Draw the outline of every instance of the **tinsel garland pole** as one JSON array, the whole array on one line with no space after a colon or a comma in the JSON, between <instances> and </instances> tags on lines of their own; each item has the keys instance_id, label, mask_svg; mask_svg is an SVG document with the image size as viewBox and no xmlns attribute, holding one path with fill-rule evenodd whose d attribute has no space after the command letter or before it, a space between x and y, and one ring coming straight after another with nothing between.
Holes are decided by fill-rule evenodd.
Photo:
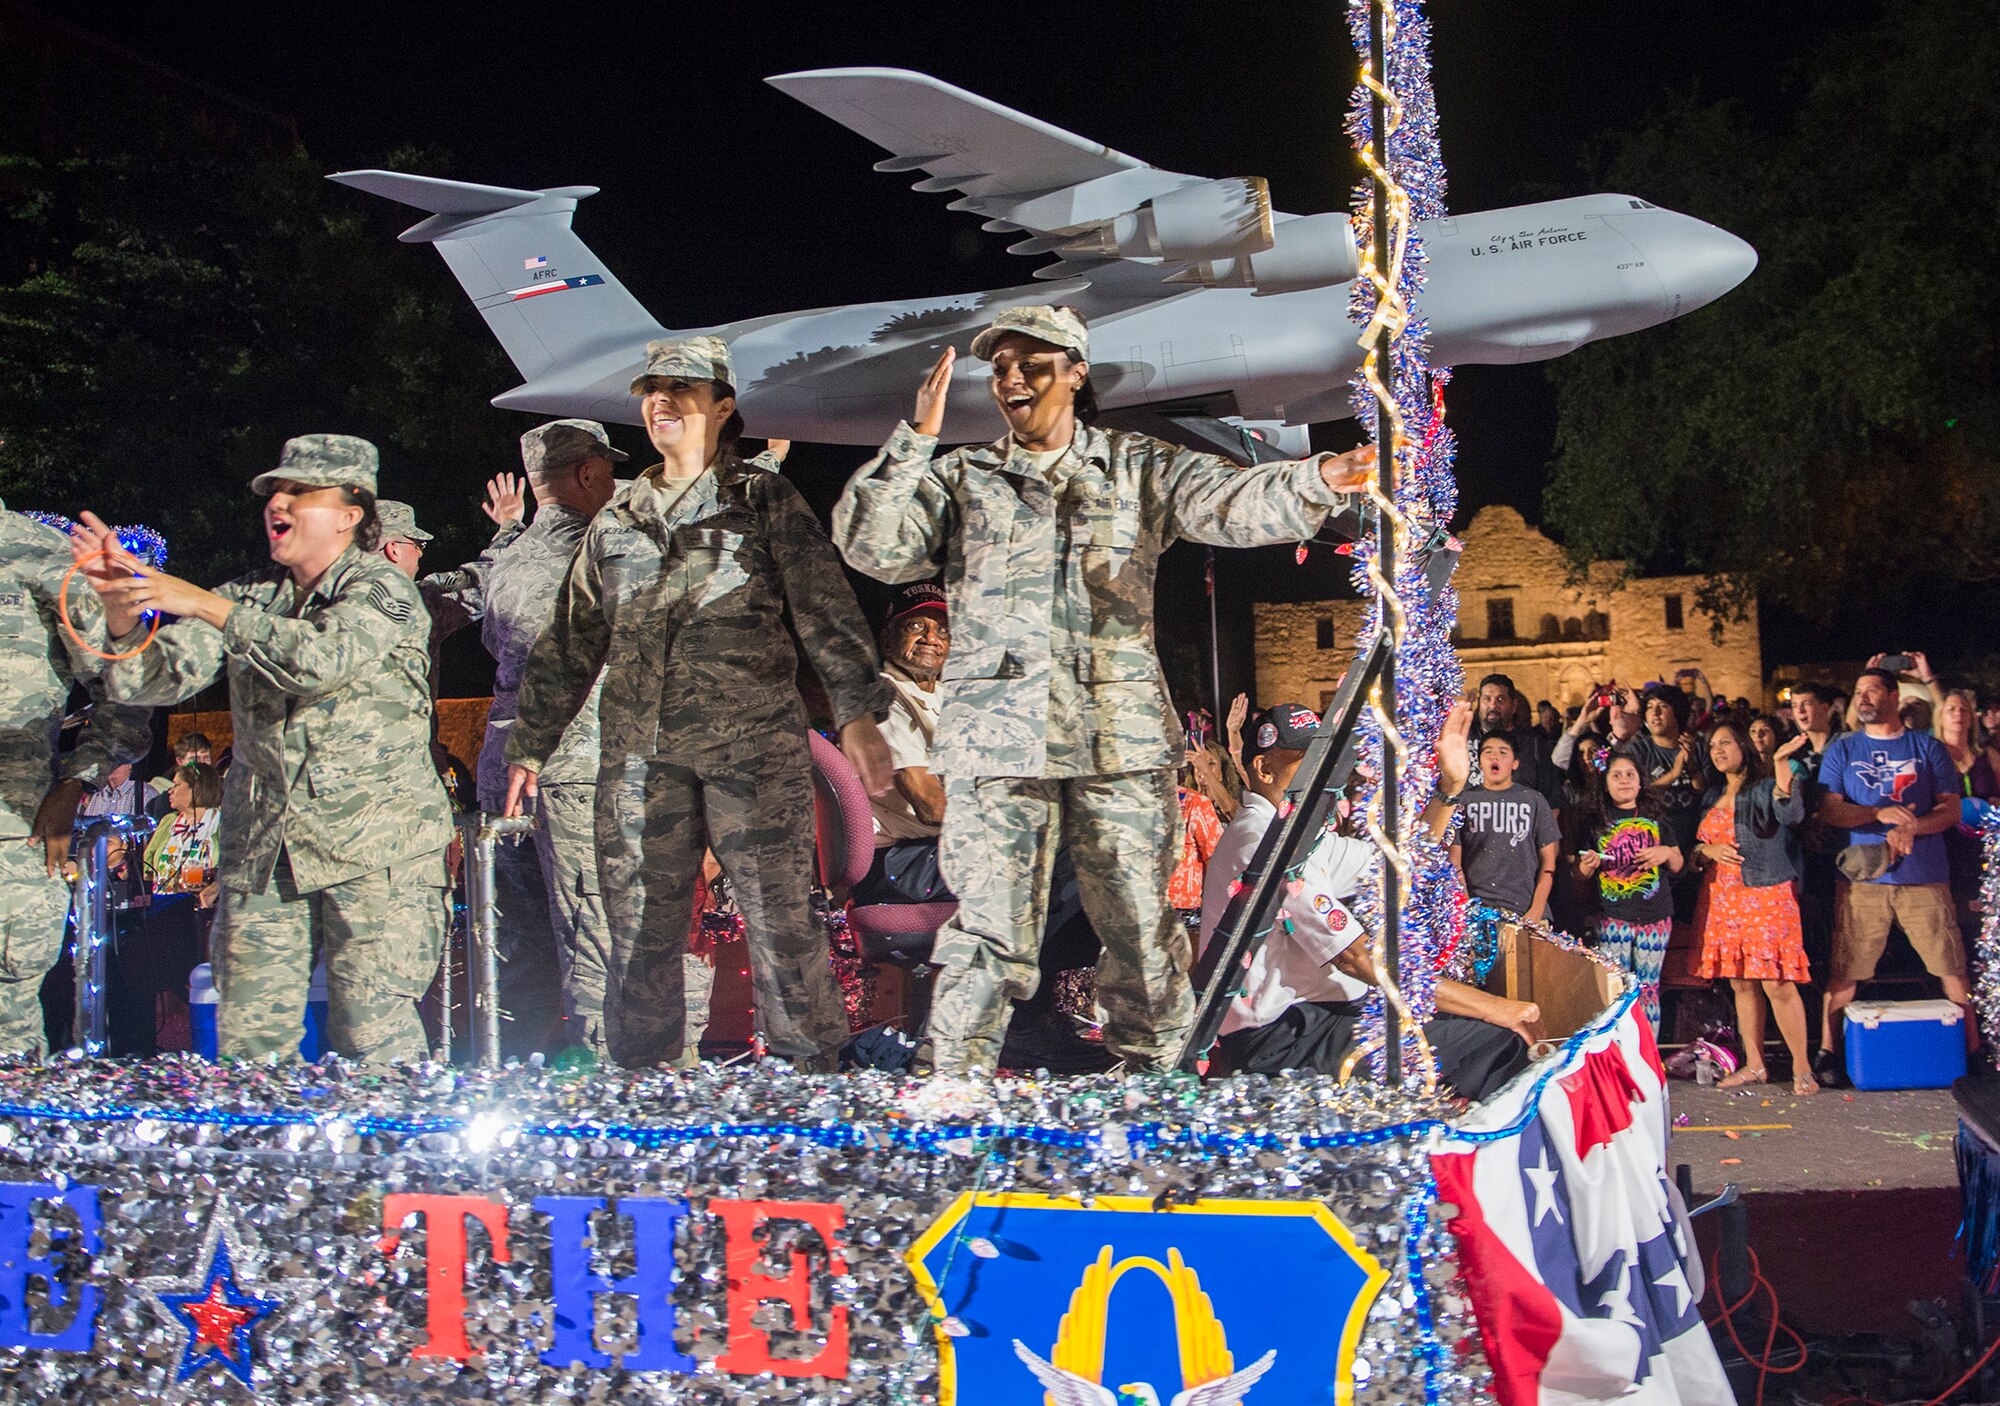
<instances>
[{"instance_id":1,"label":"tinsel garland pole","mask_svg":"<svg viewBox=\"0 0 2000 1406\"><path fill-rule=\"evenodd\" d=\"M2000 1041L2000 805L1984 805L1977 820L1983 836L1983 858L1980 887L1981 918L1980 933L1972 959L1974 978L1973 1007L1983 1054L1988 1064L2000 1068L2000 1050L1996 1050L1996 1041Z\"/></svg>"},{"instance_id":2,"label":"tinsel garland pole","mask_svg":"<svg viewBox=\"0 0 2000 1406\"><path fill-rule=\"evenodd\" d=\"M1394 406L1383 392L1391 375L1391 346L1401 327L1379 314L1392 300L1378 300L1378 315L1370 317L1365 378L1375 402L1374 435L1377 446L1376 583L1393 582L1399 557L1399 519L1391 509L1401 435ZM1388 86L1387 51L1391 25L1390 0L1369 0L1368 90L1370 95L1373 250L1375 271L1393 268L1392 247L1396 232L1391 211L1393 181L1388 168L1389 111L1392 94ZM1403 749L1392 741L1381 749L1377 806L1379 814L1378 836L1387 838L1379 874L1381 968L1400 975L1400 932L1407 865L1398 784ZM1382 628L1388 633L1391 652L1371 702L1384 733L1392 733L1396 711L1398 654L1402 645L1405 614L1391 591L1382 591ZM1402 1083L1400 1004L1391 1000L1382 1011L1385 1076L1393 1086Z\"/></svg>"},{"instance_id":3,"label":"tinsel garland pole","mask_svg":"<svg viewBox=\"0 0 2000 1406\"><path fill-rule=\"evenodd\" d=\"M1349 25L1364 66L1346 128L1371 177L1356 189L1353 205L1363 261L1352 306L1371 354L1353 385L1352 402L1361 423L1373 425L1382 478L1373 496L1382 527L1375 541L1356 544L1354 582L1370 601L1361 640L1369 643L1386 628L1396 643L1392 685L1377 691L1363 729L1356 801L1382 854L1373 891L1363 895L1361 916L1376 932L1396 937L1392 970L1397 989L1374 1001L1363 1044L1387 1045L1391 1005L1402 1002L1402 1046L1434 1011L1435 959L1459 921L1464 900L1443 847L1412 836L1410 819L1421 814L1435 781L1434 747L1445 713L1461 691L1463 675L1450 642L1457 600L1448 584L1433 593L1425 580L1426 564L1456 506L1453 436L1444 422L1443 389L1450 374L1427 361L1427 322L1414 311L1426 260L1416 224L1443 215L1445 181L1430 80L1429 29L1420 0L1349 0Z\"/></svg>"}]
</instances>

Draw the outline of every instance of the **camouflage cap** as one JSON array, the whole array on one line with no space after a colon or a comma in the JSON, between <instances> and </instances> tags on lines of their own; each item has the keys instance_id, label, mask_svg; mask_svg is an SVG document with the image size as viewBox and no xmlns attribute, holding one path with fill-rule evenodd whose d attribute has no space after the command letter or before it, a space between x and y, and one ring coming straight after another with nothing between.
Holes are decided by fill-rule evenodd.
<instances>
[{"instance_id":1,"label":"camouflage cap","mask_svg":"<svg viewBox=\"0 0 2000 1406\"><path fill-rule=\"evenodd\" d=\"M648 342L646 364L632 383L631 393L639 394L647 377L675 377L693 381L719 381L733 387L735 383L729 347L721 338L710 336L683 338Z\"/></svg>"},{"instance_id":2,"label":"camouflage cap","mask_svg":"<svg viewBox=\"0 0 2000 1406\"><path fill-rule=\"evenodd\" d=\"M1083 318L1075 310L1065 306L1030 305L1006 308L996 316L991 325L974 339L971 350L974 357L989 360L995 344L1007 333L1018 332L1073 351L1083 360L1088 360L1088 330Z\"/></svg>"},{"instance_id":3,"label":"camouflage cap","mask_svg":"<svg viewBox=\"0 0 2000 1406\"><path fill-rule=\"evenodd\" d=\"M386 541L405 539L421 544L433 541L432 535L418 528L413 508L407 504L396 500L378 499L376 504L381 540Z\"/></svg>"},{"instance_id":4,"label":"camouflage cap","mask_svg":"<svg viewBox=\"0 0 2000 1406\"><path fill-rule=\"evenodd\" d=\"M614 462L627 461L629 455L609 445L605 427L599 422L581 419L561 419L538 426L523 434L520 441L524 470L532 478L543 477L591 457L601 457Z\"/></svg>"},{"instance_id":5,"label":"camouflage cap","mask_svg":"<svg viewBox=\"0 0 2000 1406\"><path fill-rule=\"evenodd\" d=\"M250 485L252 492L268 497L277 482L290 481L311 487L351 487L373 494L376 490L379 458L375 445L354 435L317 434L294 437L285 443L278 468L254 476Z\"/></svg>"}]
</instances>

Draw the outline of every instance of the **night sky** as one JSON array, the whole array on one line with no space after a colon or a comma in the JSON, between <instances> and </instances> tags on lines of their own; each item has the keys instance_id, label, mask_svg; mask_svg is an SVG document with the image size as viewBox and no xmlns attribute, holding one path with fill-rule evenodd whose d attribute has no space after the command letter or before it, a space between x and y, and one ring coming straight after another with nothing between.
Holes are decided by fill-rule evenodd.
<instances>
[{"instance_id":1,"label":"night sky","mask_svg":"<svg viewBox=\"0 0 2000 1406\"><path fill-rule=\"evenodd\" d=\"M1162 167L1209 176L1264 175L1278 207L1296 214L1343 207L1356 167L1339 128L1355 63L1338 6L1328 3L939 5L529 5L433 6L275 6L266 1L183 8L74 3L49 10L196 79L293 118L306 149L329 170L379 164L400 145L444 152L443 175L506 186L598 185L574 228L668 327L705 325L796 308L1025 283L1035 262L1002 253L1008 237L980 234L977 219L906 188L913 177L872 173L878 149L764 84L763 76L804 68L871 64L919 69ZM1616 5L1545 0L1454 0L1433 6L1435 78L1453 211L1459 213L1589 192L1588 146L1601 132L1638 122L1678 92L1736 99L1774 110L1803 77L1800 61L1829 30L1857 22L1871 7L1853 0L1690 6L1642 0ZM1450 393L1465 507L1510 502L1536 521L1555 416L1541 367L1465 367ZM1223 597L1308 598L1341 592L1342 560L1323 551L1301 572L1286 549L1224 554ZM823 507L863 455L850 448L801 446L788 470ZM405 275L415 283L452 286L434 252L412 246ZM387 240L418 216L356 192ZM1196 568L1183 548L1162 594L1185 593ZM1331 447L1355 440L1351 423L1326 432ZM639 451L635 428L613 431ZM468 483L492 470L468 464Z\"/></svg>"}]
</instances>

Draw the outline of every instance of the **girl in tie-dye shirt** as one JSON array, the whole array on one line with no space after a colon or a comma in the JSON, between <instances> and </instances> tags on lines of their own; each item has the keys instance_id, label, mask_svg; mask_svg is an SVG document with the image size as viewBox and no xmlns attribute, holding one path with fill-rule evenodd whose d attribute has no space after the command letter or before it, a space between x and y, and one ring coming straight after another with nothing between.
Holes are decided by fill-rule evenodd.
<instances>
[{"instance_id":1,"label":"girl in tie-dye shirt","mask_svg":"<svg viewBox=\"0 0 2000 1406\"><path fill-rule=\"evenodd\" d=\"M1632 971L1641 983L1643 1008L1657 1031L1659 1019L1659 979L1672 928L1673 898L1670 880L1686 863L1682 851L1663 837L1660 799L1645 789L1636 762L1620 753L1609 760L1599 789L1598 808L1578 858L1580 873L1597 878L1601 908L1597 931L1597 950Z\"/></svg>"}]
</instances>

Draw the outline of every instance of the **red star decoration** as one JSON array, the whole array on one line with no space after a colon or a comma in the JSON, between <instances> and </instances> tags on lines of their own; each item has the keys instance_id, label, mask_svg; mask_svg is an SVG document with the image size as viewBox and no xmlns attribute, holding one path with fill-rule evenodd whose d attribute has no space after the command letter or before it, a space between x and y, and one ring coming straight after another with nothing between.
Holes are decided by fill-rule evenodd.
<instances>
[{"instance_id":1,"label":"red star decoration","mask_svg":"<svg viewBox=\"0 0 2000 1406\"><path fill-rule=\"evenodd\" d=\"M254 1306L227 1303L228 1284L219 1277L210 1282L207 1299L186 1304L180 1310L195 1324L196 1334L192 1347L195 1352L210 1347L232 1361L237 1360L234 1348L237 1330L261 1316L261 1310Z\"/></svg>"}]
</instances>

